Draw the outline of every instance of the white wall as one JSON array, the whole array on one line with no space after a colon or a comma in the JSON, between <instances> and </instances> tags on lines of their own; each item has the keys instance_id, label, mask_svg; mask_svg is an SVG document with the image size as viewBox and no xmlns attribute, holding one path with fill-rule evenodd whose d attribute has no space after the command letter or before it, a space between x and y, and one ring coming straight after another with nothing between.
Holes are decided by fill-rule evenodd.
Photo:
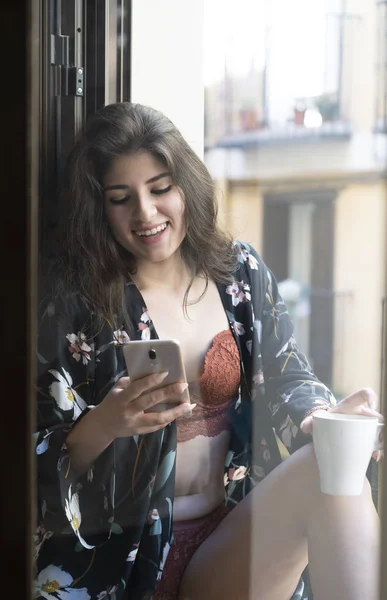
<instances>
[{"instance_id":1,"label":"white wall","mask_svg":"<svg viewBox=\"0 0 387 600\"><path fill-rule=\"evenodd\" d=\"M132 0L132 50L131 101L151 106L165 113L174 123L199 156L203 159L204 117L203 41L203 24L204 0Z\"/></svg>"}]
</instances>

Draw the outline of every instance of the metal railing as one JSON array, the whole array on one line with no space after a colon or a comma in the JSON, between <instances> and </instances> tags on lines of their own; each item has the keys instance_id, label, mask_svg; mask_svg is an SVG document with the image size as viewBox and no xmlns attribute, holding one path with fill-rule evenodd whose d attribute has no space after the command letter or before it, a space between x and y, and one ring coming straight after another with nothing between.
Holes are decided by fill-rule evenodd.
<instances>
[{"instance_id":1,"label":"metal railing","mask_svg":"<svg viewBox=\"0 0 387 600\"><path fill-rule=\"evenodd\" d=\"M337 139L347 140L351 138L352 134L352 127L351 123L341 120L323 123L320 127L310 128L292 123L288 123L280 127L271 127L243 132L237 132L225 135L216 142L215 147L221 147L226 148L256 146L284 143L309 142Z\"/></svg>"}]
</instances>

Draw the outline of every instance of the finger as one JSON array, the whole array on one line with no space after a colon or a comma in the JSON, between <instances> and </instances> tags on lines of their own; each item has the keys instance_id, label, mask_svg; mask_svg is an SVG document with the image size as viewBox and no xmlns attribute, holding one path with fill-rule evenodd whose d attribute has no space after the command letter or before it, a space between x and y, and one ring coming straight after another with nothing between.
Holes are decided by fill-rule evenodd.
<instances>
[{"instance_id":1,"label":"finger","mask_svg":"<svg viewBox=\"0 0 387 600\"><path fill-rule=\"evenodd\" d=\"M377 462L378 462L383 458L384 454L382 450L378 450L373 452L372 457Z\"/></svg>"},{"instance_id":2,"label":"finger","mask_svg":"<svg viewBox=\"0 0 387 600\"><path fill-rule=\"evenodd\" d=\"M372 388L364 388L360 391L364 399L364 403L365 401L371 409L377 411L379 408L379 398Z\"/></svg>"},{"instance_id":3,"label":"finger","mask_svg":"<svg viewBox=\"0 0 387 600\"><path fill-rule=\"evenodd\" d=\"M167 376L169 372L165 371L164 372L153 374L139 379L133 382L130 388L131 399L137 398L150 389L161 384Z\"/></svg>"},{"instance_id":4,"label":"finger","mask_svg":"<svg viewBox=\"0 0 387 600\"><path fill-rule=\"evenodd\" d=\"M172 408L164 411L160 413L158 413L159 417L163 423L168 424L174 420L185 415L189 412L196 406L186 402L183 403Z\"/></svg>"},{"instance_id":5,"label":"finger","mask_svg":"<svg viewBox=\"0 0 387 600\"><path fill-rule=\"evenodd\" d=\"M332 409L333 412L337 412L353 414L359 414L362 405L367 406L373 410L377 410L379 405L379 400L377 394L370 388L363 388L359 390L348 396L338 403L335 408Z\"/></svg>"},{"instance_id":6,"label":"finger","mask_svg":"<svg viewBox=\"0 0 387 600\"><path fill-rule=\"evenodd\" d=\"M179 382L179 383L172 384L144 394L136 400L136 407L140 410L145 411L148 409L161 403L166 403L174 401L177 402L187 401L186 396L182 397L182 395L188 387L188 383L183 383Z\"/></svg>"},{"instance_id":7,"label":"finger","mask_svg":"<svg viewBox=\"0 0 387 600\"><path fill-rule=\"evenodd\" d=\"M164 421L163 423L159 423L155 426L150 426L152 427L147 426L144 428L139 429L139 434L143 434L150 433L157 431L164 428L174 420L174 418L166 423ZM198 405L196 404L189 404L189 410L187 409L183 409L188 411L183 414L184 415L178 415L175 419L191 416L192 414L193 409ZM151 414L153 413L149 413L147 414Z\"/></svg>"},{"instance_id":8,"label":"finger","mask_svg":"<svg viewBox=\"0 0 387 600\"><path fill-rule=\"evenodd\" d=\"M367 416L374 417L378 418L379 422L384 423L384 416L380 413L379 412L368 407L369 406L362 406L360 407L363 414Z\"/></svg>"},{"instance_id":9,"label":"finger","mask_svg":"<svg viewBox=\"0 0 387 600\"><path fill-rule=\"evenodd\" d=\"M124 392L124 390L130 389L130 378L128 377L121 377L121 378L117 380L117 381L111 389L109 393L113 394L115 396Z\"/></svg>"},{"instance_id":10,"label":"finger","mask_svg":"<svg viewBox=\"0 0 387 600\"><path fill-rule=\"evenodd\" d=\"M130 383L130 378L128 377L120 377L114 385L112 389L123 389L127 388Z\"/></svg>"},{"instance_id":11,"label":"finger","mask_svg":"<svg viewBox=\"0 0 387 600\"><path fill-rule=\"evenodd\" d=\"M323 413L326 414L324 413L328 412L322 409L318 409L308 416L301 422L300 427L301 431L305 434L307 434L311 435L313 430L313 416L316 415Z\"/></svg>"},{"instance_id":12,"label":"finger","mask_svg":"<svg viewBox=\"0 0 387 600\"><path fill-rule=\"evenodd\" d=\"M147 413L143 415L142 424L142 429L149 431L153 428L154 431L164 427L176 419L183 416L194 409L195 405L186 402L179 405L161 412L157 413L155 412L151 413Z\"/></svg>"},{"instance_id":13,"label":"finger","mask_svg":"<svg viewBox=\"0 0 387 600\"><path fill-rule=\"evenodd\" d=\"M313 427L313 421L312 416L307 416L302 422L300 426L301 431L305 434L307 435L312 433Z\"/></svg>"},{"instance_id":14,"label":"finger","mask_svg":"<svg viewBox=\"0 0 387 600\"><path fill-rule=\"evenodd\" d=\"M189 404L190 408L187 412L180 416L186 418L191 416L192 414L192 412L197 405L196 403L191 403Z\"/></svg>"}]
</instances>

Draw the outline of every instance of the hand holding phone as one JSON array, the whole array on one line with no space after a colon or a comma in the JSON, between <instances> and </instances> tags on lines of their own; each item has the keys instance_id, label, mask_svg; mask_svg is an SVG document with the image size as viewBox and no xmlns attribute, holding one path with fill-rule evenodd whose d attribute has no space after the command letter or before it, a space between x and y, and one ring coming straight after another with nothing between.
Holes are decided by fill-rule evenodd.
<instances>
[{"instance_id":1,"label":"hand holding phone","mask_svg":"<svg viewBox=\"0 0 387 600\"><path fill-rule=\"evenodd\" d=\"M123 351L129 377L132 383L147 376L163 372L169 372L162 383L154 387L150 391L172 384L180 382L187 383L185 370L179 341L172 339L164 340L157 339L153 340L130 341L123 346ZM180 400L173 399L169 402L161 403L149 408L144 412L159 412L180 404L190 402L188 388L181 395Z\"/></svg>"},{"instance_id":2,"label":"hand holding phone","mask_svg":"<svg viewBox=\"0 0 387 600\"><path fill-rule=\"evenodd\" d=\"M95 440L105 440L103 446L107 447L115 438L146 434L162 429L178 418L189 415L195 406L190 403L184 366L178 341L174 340L131 341L122 347L127 365L129 377L121 377L101 402L80 421L80 425L74 428L82 433L82 439L89 438L95 446Z\"/></svg>"}]
</instances>

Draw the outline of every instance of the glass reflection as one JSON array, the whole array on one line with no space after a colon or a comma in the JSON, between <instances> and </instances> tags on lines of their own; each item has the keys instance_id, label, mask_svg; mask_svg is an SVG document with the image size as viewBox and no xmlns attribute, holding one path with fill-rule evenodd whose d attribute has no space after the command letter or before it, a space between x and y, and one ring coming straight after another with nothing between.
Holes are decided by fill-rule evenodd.
<instances>
[{"instance_id":1,"label":"glass reflection","mask_svg":"<svg viewBox=\"0 0 387 600\"><path fill-rule=\"evenodd\" d=\"M358 496L332 496L321 493L312 441L313 413L354 414L380 419L378 393L380 386L380 334L385 242L383 186L371 176L381 165L381 156L370 151L376 141L370 101L359 105L360 75L351 71L350 43L374 13L369 2L360 17L321 0L316 7L301 1L296 10L283 2L245 5L243 11L218 11L215 2L207 4L206 26L216 49L206 77L206 149L203 164L168 118L152 109L126 103L108 105L89 121L72 150L63 179L64 232L49 282L50 292L40 304L37 456L39 517L35 598L254 598L377 598L379 522L367 482ZM165 386L162 375L128 380L123 347L132 340L157 340L179 339L188 385ZM376 469L373 460L368 474L374 485ZM168 410L153 411L167 400ZM309 25L301 27L300 13Z\"/></svg>"}]
</instances>

